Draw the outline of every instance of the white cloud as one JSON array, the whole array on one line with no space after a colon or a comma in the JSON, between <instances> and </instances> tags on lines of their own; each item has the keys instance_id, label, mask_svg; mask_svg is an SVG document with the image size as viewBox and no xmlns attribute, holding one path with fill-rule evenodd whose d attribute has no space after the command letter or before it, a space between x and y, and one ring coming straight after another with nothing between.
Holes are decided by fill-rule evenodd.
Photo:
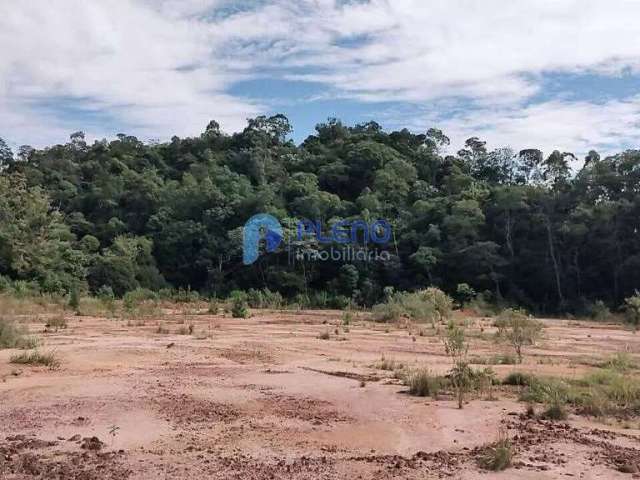
<instances>
[{"instance_id":1,"label":"white cloud","mask_svg":"<svg viewBox=\"0 0 640 480\"><path fill-rule=\"evenodd\" d=\"M241 129L246 117L257 113L261 107L245 100L229 96L224 91L237 76L214 54L219 47L210 31L210 25L189 17L174 18L166 15L144 3L125 0L93 2L69 0L57 2L17 2L6 8L0 20L0 97L10 108L19 110L0 114L0 133L13 141L37 143L48 123L51 133L47 138L53 137L70 120L47 118L47 122L16 122L14 117L36 118L43 116L42 102L52 103L58 97L58 107L64 108L67 101L75 105L82 104L91 109L97 108L114 117L118 125L118 131L129 130L133 133L165 138L173 134L186 135L202 131L210 119L215 118L228 130Z\"/></svg>"},{"instance_id":2,"label":"white cloud","mask_svg":"<svg viewBox=\"0 0 640 480\"><path fill-rule=\"evenodd\" d=\"M11 110L0 111L0 134L17 142L61 141L60 130L85 128L62 114L43 113L42 102L58 97L104 111L121 130L149 138L197 134L214 117L228 132L242 128L245 118L266 110L269 92L264 92L264 105L226 93L234 83L266 70L280 78L320 81L339 96L370 102L393 100L425 108L431 103L443 104L443 99L466 99L475 107L441 125L463 133L472 128L498 144L538 140L548 145L585 145L583 138L603 144L628 141L638 131L632 122L604 116L633 115L637 99L612 101L605 106L585 102L572 104L555 101L524 107L541 88L540 77L549 72L589 72L613 76L625 69L640 70L639 26L640 2L632 0L482 0L377 0L348 2L333 0L275 0L235 2L228 0L103 0L95 3L82 0L25 0L8 4L0 17L0 105ZM95 125L96 135L112 133L109 126ZM494 120L485 125L487 114ZM609 131L610 123L620 130Z\"/></svg>"},{"instance_id":3,"label":"white cloud","mask_svg":"<svg viewBox=\"0 0 640 480\"><path fill-rule=\"evenodd\" d=\"M422 125L438 124L452 139L453 148L460 148L464 140L472 136L477 136L487 141L489 146L495 148L507 145L517 151L528 148L538 148L548 155L554 150L574 153L579 157L584 157L589 150L594 149L603 154L612 154L631 147L638 148L638 140L640 136L640 95L626 100L615 100L602 103L550 101L532 105L524 108L503 108L493 109L483 108L464 113L445 120L432 117L424 121Z\"/></svg>"}]
</instances>

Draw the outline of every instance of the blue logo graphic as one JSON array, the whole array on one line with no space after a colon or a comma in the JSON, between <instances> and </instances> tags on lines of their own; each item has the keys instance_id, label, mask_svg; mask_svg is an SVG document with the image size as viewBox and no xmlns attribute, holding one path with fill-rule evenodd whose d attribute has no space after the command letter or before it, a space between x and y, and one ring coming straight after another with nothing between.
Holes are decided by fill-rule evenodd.
<instances>
[{"instance_id":1,"label":"blue logo graphic","mask_svg":"<svg viewBox=\"0 0 640 480\"><path fill-rule=\"evenodd\" d=\"M246 223L243 230L243 264L249 265L255 262L259 255L259 245L261 237L266 239L266 252L274 252L283 240L283 230L281 225L276 218L268 214L258 214L251 217Z\"/></svg>"}]
</instances>

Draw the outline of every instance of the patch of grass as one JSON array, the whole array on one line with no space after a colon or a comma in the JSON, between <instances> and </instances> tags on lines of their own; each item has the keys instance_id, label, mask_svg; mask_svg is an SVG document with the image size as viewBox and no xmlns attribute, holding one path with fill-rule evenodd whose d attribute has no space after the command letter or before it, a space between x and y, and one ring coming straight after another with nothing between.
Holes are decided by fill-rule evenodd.
<instances>
[{"instance_id":1,"label":"patch of grass","mask_svg":"<svg viewBox=\"0 0 640 480\"><path fill-rule=\"evenodd\" d=\"M484 452L479 459L479 463L482 468L493 471L501 471L511 467L514 451L511 441L506 434L501 433L498 441L486 448Z\"/></svg>"},{"instance_id":2,"label":"patch of grass","mask_svg":"<svg viewBox=\"0 0 640 480\"><path fill-rule=\"evenodd\" d=\"M517 372L512 372L508 374L505 378L502 383L505 385L520 386L529 386L535 380L535 376L531 374L515 371Z\"/></svg>"},{"instance_id":3,"label":"patch of grass","mask_svg":"<svg viewBox=\"0 0 640 480\"><path fill-rule=\"evenodd\" d=\"M601 369L576 380L565 380L557 378L537 378L529 379L525 389L522 393L520 399L527 402L543 403L546 408L542 416L551 419L564 419L567 415L567 406L573 407L578 414L601 417L613 415L620 418L640 413L640 379L633 376L609 369ZM510 384L514 384L519 381L514 373Z\"/></svg>"},{"instance_id":4,"label":"patch of grass","mask_svg":"<svg viewBox=\"0 0 640 480\"><path fill-rule=\"evenodd\" d=\"M61 363L55 352L40 352L36 350L29 352L25 352L11 356L9 363L16 364L48 366L51 369L56 369L60 367Z\"/></svg>"},{"instance_id":5,"label":"patch of grass","mask_svg":"<svg viewBox=\"0 0 640 480\"><path fill-rule=\"evenodd\" d=\"M383 355L378 363L375 364L375 368L382 370L388 371L392 371L399 370L405 367L404 366L403 362L399 362L392 358L387 358Z\"/></svg>"},{"instance_id":6,"label":"patch of grass","mask_svg":"<svg viewBox=\"0 0 640 480\"><path fill-rule=\"evenodd\" d=\"M67 321L63 315L58 315L49 319L45 325L45 328L49 330L50 329L56 331L67 328Z\"/></svg>"},{"instance_id":7,"label":"patch of grass","mask_svg":"<svg viewBox=\"0 0 640 480\"><path fill-rule=\"evenodd\" d=\"M434 375L427 369L418 369L408 372L405 376L404 382L409 388L409 392L411 395L423 397L429 396L436 398L446 383L444 377Z\"/></svg>"},{"instance_id":8,"label":"patch of grass","mask_svg":"<svg viewBox=\"0 0 640 480\"><path fill-rule=\"evenodd\" d=\"M558 401L554 401L548 405L542 414L542 418L556 421L567 420L568 416L567 410L564 404Z\"/></svg>"},{"instance_id":9,"label":"patch of grass","mask_svg":"<svg viewBox=\"0 0 640 480\"><path fill-rule=\"evenodd\" d=\"M12 321L0 317L0 349L7 348L14 348L27 349L36 348L39 343L37 337L28 336L26 333L26 329L18 326Z\"/></svg>"},{"instance_id":10,"label":"patch of grass","mask_svg":"<svg viewBox=\"0 0 640 480\"><path fill-rule=\"evenodd\" d=\"M621 372L625 372L636 367L635 363L630 355L626 352L618 352L604 362L601 366L605 368Z\"/></svg>"},{"instance_id":11,"label":"patch of grass","mask_svg":"<svg viewBox=\"0 0 640 480\"><path fill-rule=\"evenodd\" d=\"M514 365L518 363L516 356L512 354L499 354L489 357L469 357L469 364L482 365Z\"/></svg>"}]
</instances>

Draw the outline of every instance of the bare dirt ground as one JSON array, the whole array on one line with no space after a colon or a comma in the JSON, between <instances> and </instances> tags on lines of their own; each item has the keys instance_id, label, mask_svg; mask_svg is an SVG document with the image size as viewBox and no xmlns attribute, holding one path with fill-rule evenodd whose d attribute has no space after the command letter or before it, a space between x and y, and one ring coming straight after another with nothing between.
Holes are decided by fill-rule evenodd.
<instances>
[{"instance_id":1,"label":"bare dirt ground","mask_svg":"<svg viewBox=\"0 0 640 480\"><path fill-rule=\"evenodd\" d=\"M208 315L166 314L161 321L170 333L157 333L158 320L128 321L68 315L68 329L42 335L46 350L54 349L63 363L58 370L8 364L12 350L0 351L0 479L351 479L428 479L432 478L487 479L618 479L638 476L617 471L620 464L640 462L640 431L637 425L606 425L573 415L566 423L527 419L514 387L498 387L496 401L474 396L460 411L452 398L430 399L409 396L392 372L374 368L381 356L444 373L451 367L440 340L428 325L424 337L399 326L374 324L359 318L344 333L340 312L315 311L297 312L254 311L250 320ZM618 326L547 319L544 340L527 352L522 370L576 378L615 352L627 351L635 358L640 352L640 336ZM507 428L516 449L513 467L499 473L482 471L476 463L482 447L496 439L500 427ZM491 342L489 320L471 319L471 355L476 358L510 350ZM176 334L186 323L195 325L194 335ZM500 377L514 370L515 366L493 366ZM30 331L42 332L44 325L33 323ZM330 340L317 338L328 329Z\"/></svg>"}]
</instances>

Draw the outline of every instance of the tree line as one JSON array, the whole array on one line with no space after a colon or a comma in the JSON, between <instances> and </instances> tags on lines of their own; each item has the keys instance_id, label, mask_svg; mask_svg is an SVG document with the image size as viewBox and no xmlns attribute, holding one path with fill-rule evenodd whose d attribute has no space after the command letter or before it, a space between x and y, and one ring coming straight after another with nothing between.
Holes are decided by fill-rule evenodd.
<instances>
[{"instance_id":1,"label":"tree line","mask_svg":"<svg viewBox=\"0 0 640 480\"><path fill-rule=\"evenodd\" d=\"M221 297L236 289L269 289L290 298L349 300L366 306L378 303L389 289L411 291L435 285L450 294L518 305L537 312L584 312L598 300L616 308L640 286L640 150L630 150L603 158L593 150L582 160L570 153L555 151L545 157L540 150L489 149L478 137L470 138L456 155L445 154L450 140L437 128L418 135L405 129L387 133L375 121L350 127L333 118L316 126L316 132L297 146L289 137L293 127L283 115L253 117L242 132L227 135L214 120L199 137L145 143L128 134L88 144L82 131L72 134L68 143L41 149L23 146L13 153L0 139L0 288L26 288L64 294L77 287L94 293L109 291L119 296L136 289L187 289ZM270 213L287 226L297 219L320 219L328 225L343 219L388 220L393 226L393 244L387 261L345 263L304 261L290 262L283 248L247 266L242 264L242 226L255 213ZM304 248L322 249L330 246L315 244Z\"/></svg>"}]
</instances>

